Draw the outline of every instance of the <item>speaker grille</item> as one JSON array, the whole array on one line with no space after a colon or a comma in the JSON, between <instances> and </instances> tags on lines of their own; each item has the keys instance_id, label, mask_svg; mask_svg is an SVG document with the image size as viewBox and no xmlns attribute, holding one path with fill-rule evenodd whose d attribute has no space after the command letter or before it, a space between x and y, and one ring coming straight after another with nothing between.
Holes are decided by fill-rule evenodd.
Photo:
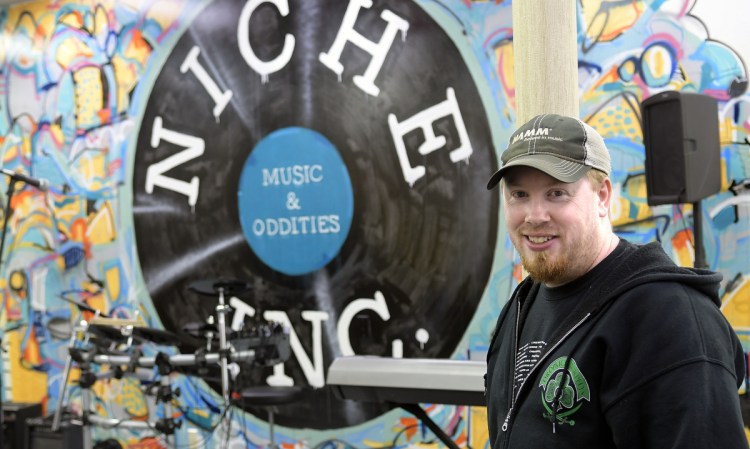
<instances>
[{"instance_id":1,"label":"speaker grille","mask_svg":"<svg viewBox=\"0 0 750 449\"><path fill-rule=\"evenodd\" d=\"M682 141L683 132L682 125L682 113L679 98L658 102L643 111L646 127L644 131L647 165L647 186L648 194L655 202L650 199L649 203L656 204L674 203L679 202L679 197L684 194L685 184L684 155ZM653 167L660 167L663 169L658 171Z\"/></svg>"},{"instance_id":2,"label":"speaker grille","mask_svg":"<svg viewBox=\"0 0 750 449\"><path fill-rule=\"evenodd\" d=\"M642 106L644 139L646 158L647 201L649 205L692 203L720 192L721 182L718 107L716 100L708 95L667 91L655 95L643 101Z\"/></svg>"}]
</instances>

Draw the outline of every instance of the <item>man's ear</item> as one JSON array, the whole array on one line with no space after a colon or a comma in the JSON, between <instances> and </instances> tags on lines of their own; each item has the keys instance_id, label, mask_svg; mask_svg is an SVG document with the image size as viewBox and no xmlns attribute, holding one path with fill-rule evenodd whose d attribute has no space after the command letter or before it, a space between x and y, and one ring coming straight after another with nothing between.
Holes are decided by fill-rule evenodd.
<instances>
[{"instance_id":1,"label":"man's ear","mask_svg":"<svg viewBox=\"0 0 750 449\"><path fill-rule=\"evenodd\" d=\"M607 176L601 184L597 192L598 203L599 209L599 216L603 218L609 216L610 210L610 206L612 199L612 192L613 190L611 180Z\"/></svg>"}]
</instances>

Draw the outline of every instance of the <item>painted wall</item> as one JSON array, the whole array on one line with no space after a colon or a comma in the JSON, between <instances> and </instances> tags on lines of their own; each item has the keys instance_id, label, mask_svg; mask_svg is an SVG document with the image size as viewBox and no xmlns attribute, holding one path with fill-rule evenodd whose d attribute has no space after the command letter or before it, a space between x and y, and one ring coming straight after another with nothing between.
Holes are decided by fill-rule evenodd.
<instances>
[{"instance_id":1,"label":"painted wall","mask_svg":"<svg viewBox=\"0 0 750 449\"><path fill-rule=\"evenodd\" d=\"M483 189L515 124L511 2L417 0L135 1L28 2L0 9L0 143L2 167L50 181L47 193L18 183L13 193L0 275L6 401L44 402L50 414L57 405L72 324L82 318L73 302L174 333L215 313L217 300L190 291L193 282L221 277L248 280L251 289L228 299L236 312L227 318L236 330L261 315L291 327L292 358L282 366L243 368L236 383L310 386L301 402L278 410L279 437L284 447L428 446L434 439L410 414L384 406L340 401L324 383L327 367L336 356L354 354L414 357L482 358L497 314L522 272L504 231L497 192ZM665 89L704 93L718 99L721 137L722 190L702 203L708 265L723 274L723 311L750 347L750 226L748 202L750 110L746 63L750 11L743 0L726 0L719 9L703 0L611 2L583 0L578 3L579 78L582 116L604 136L613 156L614 222L620 235L638 243L658 240L680 265L693 265L691 206L647 206L640 101ZM240 447L263 445L268 437L265 415L254 409L234 411L229 432L210 430L222 416L216 381L207 376L174 377L185 422L178 440L193 447ZM97 382L95 410L106 417L159 417L162 412L133 379ZM484 409L430 405L427 412L461 445L488 447ZM158 447L162 440L123 430L97 432L97 437L113 436L129 447ZM144 354L175 353L177 348L142 344ZM77 386L69 386L71 407L81 408Z\"/></svg>"}]
</instances>

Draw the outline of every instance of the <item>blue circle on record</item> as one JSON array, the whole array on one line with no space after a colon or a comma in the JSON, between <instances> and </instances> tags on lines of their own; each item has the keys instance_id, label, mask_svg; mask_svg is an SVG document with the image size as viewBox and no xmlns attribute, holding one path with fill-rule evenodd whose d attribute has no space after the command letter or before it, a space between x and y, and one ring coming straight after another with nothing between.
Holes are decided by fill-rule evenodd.
<instances>
[{"instance_id":1,"label":"blue circle on record","mask_svg":"<svg viewBox=\"0 0 750 449\"><path fill-rule=\"evenodd\" d=\"M268 266L287 275L303 275L320 269L337 256L350 230L353 214L353 192L348 171L335 146L320 133L302 127L291 127L275 131L262 139L253 150L245 162L240 179L238 197L240 221L246 239L257 256Z\"/></svg>"}]
</instances>

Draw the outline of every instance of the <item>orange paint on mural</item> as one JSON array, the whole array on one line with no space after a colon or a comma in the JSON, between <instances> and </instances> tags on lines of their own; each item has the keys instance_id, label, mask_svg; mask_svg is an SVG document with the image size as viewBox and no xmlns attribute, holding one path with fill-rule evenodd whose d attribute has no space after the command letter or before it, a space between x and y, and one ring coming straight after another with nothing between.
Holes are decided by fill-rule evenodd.
<instances>
[{"instance_id":1,"label":"orange paint on mural","mask_svg":"<svg viewBox=\"0 0 750 449\"><path fill-rule=\"evenodd\" d=\"M418 429L418 421L416 418L408 417L403 417L399 419L401 424L405 430L407 440L410 440L414 436Z\"/></svg>"},{"instance_id":2,"label":"orange paint on mural","mask_svg":"<svg viewBox=\"0 0 750 449\"><path fill-rule=\"evenodd\" d=\"M674 253L677 259L675 262L679 265L684 267L693 265L694 258L693 241L693 235L691 230L685 229L675 234L671 240ZM687 213L687 211L683 211L683 213Z\"/></svg>"},{"instance_id":3,"label":"orange paint on mural","mask_svg":"<svg viewBox=\"0 0 750 449\"><path fill-rule=\"evenodd\" d=\"M517 264L514 266L513 273L513 278L518 282L522 281L524 276L524 273L523 268L521 264Z\"/></svg>"},{"instance_id":4,"label":"orange paint on mural","mask_svg":"<svg viewBox=\"0 0 750 449\"><path fill-rule=\"evenodd\" d=\"M90 243L87 237L87 233L88 225L87 220L83 218L78 218L71 224L70 229L70 238L74 241L83 243L83 247L86 259L90 258Z\"/></svg>"},{"instance_id":5,"label":"orange paint on mural","mask_svg":"<svg viewBox=\"0 0 750 449\"><path fill-rule=\"evenodd\" d=\"M615 83L619 80L618 68L613 66L609 71L601 76L598 82L594 84L594 88L597 89L606 84Z\"/></svg>"},{"instance_id":6,"label":"orange paint on mural","mask_svg":"<svg viewBox=\"0 0 750 449\"><path fill-rule=\"evenodd\" d=\"M159 443L159 440L153 437L148 437L138 442L132 443L127 444L126 448L133 449L162 449L165 447Z\"/></svg>"}]
</instances>

